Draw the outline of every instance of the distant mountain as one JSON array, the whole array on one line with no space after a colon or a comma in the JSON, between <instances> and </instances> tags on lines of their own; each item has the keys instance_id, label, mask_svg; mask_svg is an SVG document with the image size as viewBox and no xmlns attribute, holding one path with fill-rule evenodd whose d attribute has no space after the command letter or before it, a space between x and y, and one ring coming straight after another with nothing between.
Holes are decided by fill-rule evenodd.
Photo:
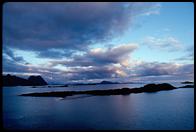
<instances>
[{"instance_id":1,"label":"distant mountain","mask_svg":"<svg viewBox=\"0 0 196 132\"><path fill-rule=\"evenodd\" d=\"M3 75L3 86L38 86L47 85L47 82L40 76L31 76L27 79L22 78L15 76L13 76L9 74L7 75Z\"/></svg>"},{"instance_id":2,"label":"distant mountain","mask_svg":"<svg viewBox=\"0 0 196 132\"><path fill-rule=\"evenodd\" d=\"M184 82L180 82L183 84L193 84L195 82L186 81Z\"/></svg>"},{"instance_id":3,"label":"distant mountain","mask_svg":"<svg viewBox=\"0 0 196 132\"><path fill-rule=\"evenodd\" d=\"M187 85L179 87L180 88L194 88L194 85Z\"/></svg>"},{"instance_id":4,"label":"distant mountain","mask_svg":"<svg viewBox=\"0 0 196 132\"><path fill-rule=\"evenodd\" d=\"M35 86L47 85L47 82L40 76L30 76L28 79L29 84Z\"/></svg>"},{"instance_id":5,"label":"distant mountain","mask_svg":"<svg viewBox=\"0 0 196 132\"><path fill-rule=\"evenodd\" d=\"M29 84L28 80L15 76L12 76L9 74L5 76L3 74L3 86L20 86L18 85L22 86L26 86L29 85Z\"/></svg>"},{"instance_id":6,"label":"distant mountain","mask_svg":"<svg viewBox=\"0 0 196 132\"><path fill-rule=\"evenodd\" d=\"M99 83L102 84L120 84L117 82L113 82L107 81L103 81Z\"/></svg>"},{"instance_id":7,"label":"distant mountain","mask_svg":"<svg viewBox=\"0 0 196 132\"><path fill-rule=\"evenodd\" d=\"M75 85L97 85L99 83L75 83L77 84L72 84Z\"/></svg>"}]
</instances>

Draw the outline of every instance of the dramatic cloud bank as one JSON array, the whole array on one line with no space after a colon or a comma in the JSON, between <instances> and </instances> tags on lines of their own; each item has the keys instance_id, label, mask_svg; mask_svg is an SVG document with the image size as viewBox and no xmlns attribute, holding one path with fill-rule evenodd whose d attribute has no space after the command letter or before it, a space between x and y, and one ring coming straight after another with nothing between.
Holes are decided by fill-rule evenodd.
<instances>
[{"instance_id":1,"label":"dramatic cloud bank","mask_svg":"<svg viewBox=\"0 0 196 132\"><path fill-rule=\"evenodd\" d=\"M98 48L89 50L85 54L81 55L77 55L73 56L71 60L66 60L68 59L61 61L51 61L51 66L53 66L59 64L64 65L69 67L78 66L84 67L85 66L98 66L112 64L118 64L118 63L124 66L129 65L127 64L128 62L130 57L130 53L134 51L137 47L137 45L133 44L128 44L126 45L121 45L116 47L105 49Z\"/></svg>"},{"instance_id":2,"label":"dramatic cloud bank","mask_svg":"<svg viewBox=\"0 0 196 132\"><path fill-rule=\"evenodd\" d=\"M83 3L77 2L69 2L63 3L57 2L51 3L37 2L31 2L27 3L23 2L8 2L3 5L3 73L18 74L16 75L24 76L34 74L43 76L47 81L52 83L56 82L61 83L83 80L88 81L92 80L115 79L121 79L129 78L128 80L139 77L150 77L155 76L159 77L164 76L190 75L192 78L194 71L194 64L188 63L179 64L174 62L158 62L142 60L135 60L134 55L141 46L142 45L146 45L150 48L169 51L181 50L183 45L179 39L175 37L156 37L150 36L142 38L141 42L128 41L121 43L112 40L117 39L122 39L127 32L131 37L132 32L128 32L137 23L136 19L142 17L148 17L152 15L160 15L161 4L159 3L148 2L144 3L140 2L87 2ZM31 52L35 54L35 57L28 56L25 52ZM189 57L193 56L193 52L190 52ZM144 51L141 56L146 56ZM112 46L108 44L112 42ZM104 46L100 46L100 44L104 44Z\"/></svg>"}]
</instances>

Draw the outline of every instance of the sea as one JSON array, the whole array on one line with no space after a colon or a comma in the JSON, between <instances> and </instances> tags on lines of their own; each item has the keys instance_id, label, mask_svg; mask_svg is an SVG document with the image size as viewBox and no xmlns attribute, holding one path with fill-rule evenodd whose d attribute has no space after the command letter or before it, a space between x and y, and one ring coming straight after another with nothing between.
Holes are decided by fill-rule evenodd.
<instances>
[{"instance_id":1,"label":"sea","mask_svg":"<svg viewBox=\"0 0 196 132\"><path fill-rule=\"evenodd\" d=\"M127 87L130 88L142 87L144 84L139 83L137 84L110 84L88 85L70 85L67 87L54 87L42 86L34 88L30 86L2 87L3 105L3 128L7 130L194 130L194 88L180 88L172 90L149 93L134 93L127 95L94 96L92 95L79 95L69 96L65 98L57 97L36 97L18 96L21 94L36 92L63 91L74 91L106 89L115 89ZM185 85L177 82L171 84L176 87Z\"/></svg>"}]
</instances>

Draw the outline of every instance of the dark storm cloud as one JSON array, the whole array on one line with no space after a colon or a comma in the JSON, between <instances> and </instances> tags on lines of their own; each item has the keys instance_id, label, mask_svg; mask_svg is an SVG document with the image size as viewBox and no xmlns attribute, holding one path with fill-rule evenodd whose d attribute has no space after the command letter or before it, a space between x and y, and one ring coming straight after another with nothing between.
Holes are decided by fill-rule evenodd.
<instances>
[{"instance_id":1,"label":"dark storm cloud","mask_svg":"<svg viewBox=\"0 0 196 132\"><path fill-rule=\"evenodd\" d=\"M86 50L88 45L97 42L102 42L109 39L116 34L121 35L128 27L128 26L132 21L132 17L142 14L149 13L154 13L148 11L158 6L153 3L125 3L121 2L115 3L110 2L96 3L74 3L76 2L68 3L40 3L10 2L3 5L3 38L4 44L10 47L17 48L23 50L31 50L40 52L44 51L45 53L40 53L40 57L47 57L46 52L50 53L50 48L62 49L66 52L69 50Z\"/></svg>"}]
</instances>

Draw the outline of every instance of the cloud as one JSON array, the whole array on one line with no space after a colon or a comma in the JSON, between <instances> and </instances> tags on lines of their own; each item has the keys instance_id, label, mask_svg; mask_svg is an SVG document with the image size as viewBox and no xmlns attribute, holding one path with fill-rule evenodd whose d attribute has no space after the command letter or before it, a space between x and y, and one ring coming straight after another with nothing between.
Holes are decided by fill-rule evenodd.
<instances>
[{"instance_id":1,"label":"cloud","mask_svg":"<svg viewBox=\"0 0 196 132\"><path fill-rule=\"evenodd\" d=\"M111 2L92 2L82 3L78 2L62 3L58 2L52 3L38 3L34 2L29 3L21 2L16 3L10 2L3 5L3 73L17 73L22 75L39 74L43 76L47 81L54 82L60 82L64 83L66 81L89 79L112 79L122 77L154 77L185 75L193 75L194 64L181 64L171 63L149 62L136 63L131 57L131 54L138 48L137 44L125 44L112 47L96 48L92 49L89 47L97 43L105 43L123 35L127 30L133 26L133 23L137 16L147 16L160 13L160 4L152 2L145 3L137 2L117 2L119 3ZM151 48L155 48L161 50L177 50L181 49L181 42L176 38L172 37L158 38L150 36L144 39L143 43ZM34 51L39 59L46 58L53 60L43 65L32 65L31 60L25 60L31 63L28 63L19 55L14 52L17 49L25 51Z\"/></svg>"},{"instance_id":2,"label":"cloud","mask_svg":"<svg viewBox=\"0 0 196 132\"><path fill-rule=\"evenodd\" d=\"M138 65L133 68L135 73L136 73L137 76L156 76L171 75L169 76L175 75L179 75L184 76L186 74L193 74L194 72L194 64L186 64L170 63L166 63L154 62L148 63L150 62L144 62Z\"/></svg>"},{"instance_id":3,"label":"cloud","mask_svg":"<svg viewBox=\"0 0 196 132\"><path fill-rule=\"evenodd\" d=\"M130 68L124 67L120 67L113 65L108 65L100 67L96 66L85 67L81 67L75 68L73 66L70 70L65 72L66 78L66 79L73 80L82 80L95 79L99 79L104 80L102 79L111 80L120 79L125 81L126 80L132 80L136 79L149 81L154 80L159 80L160 82L160 79L167 80L173 79L176 81L180 79L181 80L186 79L190 79L194 77L194 64L186 64L168 63L150 62L152 63L147 62L143 62L143 63L137 65L137 66Z\"/></svg>"},{"instance_id":4,"label":"cloud","mask_svg":"<svg viewBox=\"0 0 196 132\"><path fill-rule=\"evenodd\" d=\"M193 74L194 76L194 64L186 64L182 65L180 68L179 66L178 73L190 74Z\"/></svg>"},{"instance_id":5,"label":"cloud","mask_svg":"<svg viewBox=\"0 0 196 132\"><path fill-rule=\"evenodd\" d=\"M178 58L174 59L176 61L194 61L194 54L195 53L191 52L187 54Z\"/></svg>"},{"instance_id":6,"label":"cloud","mask_svg":"<svg viewBox=\"0 0 196 132\"><path fill-rule=\"evenodd\" d=\"M173 60L178 61L192 61L193 63L194 59L194 45L192 46L187 47L185 50L184 49L185 55L182 55L182 56L175 59Z\"/></svg>"},{"instance_id":7,"label":"cloud","mask_svg":"<svg viewBox=\"0 0 196 132\"><path fill-rule=\"evenodd\" d=\"M75 51L82 50L87 50L89 45L98 42L104 42L111 39L113 37L119 37L129 28L133 21L134 17L149 11L157 9L157 3L151 3L113 2L91 2L83 3L77 2L63 3L57 2L53 3L19 2L10 2L3 5L3 44L10 48L14 48L22 50L26 50L37 51L39 57L47 57L47 54L50 55L55 53L50 49L63 50L64 54L58 51L55 52L56 55L50 57L58 57L65 54L70 55ZM67 52L70 54L66 54Z\"/></svg>"},{"instance_id":8,"label":"cloud","mask_svg":"<svg viewBox=\"0 0 196 132\"><path fill-rule=\"evenodd\" d=\"M178 66L179 65L164 63L153 62L151 63L143 62L143 63L137 66L136 70L138 73L138 75L143 76L155 76L168 75L174 73L172 72L176 72L176 70Z\"/></svg>"},{"instance_id":9,"label":"cloud","mask_svg":"<svg viewBox=\"0 0 196 132\"><path fill-rule=\"evenodd\" d=\"M135 50L136 50L137 46L136 44L123 44L125 45L121 45L108 48L102 49L97 48L89 50L89 51L82 55L76 55L72 57L68 60L54 60L49 62L44 65L37 65L37 66L29 64L19 64L15 62L11 61L5 57L3 70L6 73L19 73L20 75L35 74L39 74L43 76L45 79L50 81L55 78L56 82L61 76L61 81L63 80L65 81L89 79L114 78L123 77L127 76L126 70L125 72L124 70L128 65L131 53ZM60 68L57 66L61 66Z\"/></svg>"},{"instance_id":10,"label":"cloud","mask_svg":"<svg viewBox=\"0 0 196 132\"><path fill-rule=\"evenodd\" d=\"M4 63L3 68L3 74L10 73L22 76L36 75L40 75L44 77L49 83L62 83L75 81L80 80L80 81L85 80L94 80L98 79L103 80L103 79L108 80L114 80L117 78L123 80L127 78L127 80L132 80L136 79L143 80L147 79L148 81L153 80L157 80L162 78L166 79L174 79L176 78L183 79L185 78L190 79L194 77L194 64L185 64L171 63L149 62L143 62L136 64L133 66L126 67L119 65L111 63L110 64L106 63L102 65L85 66L81 66L77 65L69 67L63 67L66 69L60 69L54 66L50 66L46 64L45 66L36 66L29 64L25 64L17 63L11 60L7 59L4 58L3 63Z\"/></svg>"},{"instance_id":11,"label":"cloud","mask_svg":"<svg viewBox=\"0 0 196 132\"><path fill-rule=\"evenodd\" d=\"M20 62L22 63L25 62L25 61L22 56L19 56L14 53L14 51L8 48L4 48L3 51L3 57L5 57L11 59L13 61L21 63Z\"/></svg>"},{"instance_id":12,"label":"cloud","mask_svg":"<svg viewBox=\"0 0 196 132\"><path fill-rule=\"evenodd\" d=\"M140 2L138 2L134 3L134 4L138 5L134 7L136 7L136 10L140 10L140 15L148 16L151 15L156 15L160 14L160 12L161 4L159 3L148 2L144 3ZM149 10L148 11L149 5L151 9Z\"/></svg>"},{"instance_id":13,"label":"cloud","mask_svg":"<svg viewBox=\"0 0 196 132\"><path fill-rule=\"evenodd\" d=\"M71 60L62 60L50 61L50 66L54 66L58 64L60 64L68 67L81 66L79 67L96 66L102 66L112 64L120 64L123 66L128 66L130 57L130 55L137 47L137 45L135 44L124 44L126 45L115 46L117 47L103 49L99 48L92 49L82 55L78 55L72 56L74 57L69 59Z\"/></svg>"},{"instance_id":14,"label":"cloud","mask_svg":"<svg viewBox=\"0 0 196 132\"><path fill-rule=\"evenodd\" d=\"M148 47L156 49L161 50L173 51L182 49L182 43L177 39L173 37L158 38L150 36L149 36L145 38L143 42L143 44L148 46Z\"/></svg>"},{"instance_id":15,"label":"cloud","mask_svg":"<svg viewBox=\"0 0 196 132\"><path fill-rule=\"evenodd\" d=\"M96 79L111 78L115 76L115 69L110 67L105 66L103 67L91 67L87 69L81 68L72 68L72 71L68 72L70 76L68 78L71 80L76 80L81 79L85 80L86 79Z\"/></svg>"},{"instance_id":16,"label":"cloud","mask_svg":"<svg viewBox=\"0 0 196 132\"><path fill-rule=\"evenodd\" d=\"M27 63L23 64L24 63L18 63L5 57L3 59L3 74L13 74L22 77L29 77L31 75L40 75L46 79L46 81L50 83L59 82L63 83L63 82L65 79L62 74L63 71L56 68L52 68L45 66L35 66ZM54 77L53 78L53 79L50 78Z\"/></svg>"},{"instance_id":17,"label":"cloud","mask_svg":"<svg viewBox=\"0 0 196 132\"><path fill-rule=\"evenodd\" d=\"M3 67L3 74L14 74L19 76L23 76L23 77L31 75L40 75L46 79L46 81L50 83L59 82L61 83L70 82L74 80L81 80L96 79L113 78L120 77L124 76L125 73L123 72L121 68L115 67L111 65L104 66L100 67L96 66L84 67L71 67L66 70L60 69L53 67L44 67L29 65L24 65L11 62L8 59L5 63L5 64Z\"/></svg>"},{"instance_id":18,"label":"cloud","mask_svg":"<svg viewBox=\"0 0 196 132\"><path fill-rule=\"evenodd\" d=\"M36 52L36 57L39 58L48 58L51 59L49 58L54 59L59 59L63 58L67 56L71 56L74 52L73 50L65 50L52 48L50 49L49 49L41 51Z\"/></svg>"},{"instance_id":19,"label":"cloud","mask_svg":"<svg viewBox=\"0 0 196 132\"><path fill-rule=\"evenodd\" d=\"M5 57L3 57L3 68L2 66L3 72L16 72L20 73L25 71L26 69L26 67L19 63L18 63L11 59L9 59Z\"/></svg>"}]
</instances>

